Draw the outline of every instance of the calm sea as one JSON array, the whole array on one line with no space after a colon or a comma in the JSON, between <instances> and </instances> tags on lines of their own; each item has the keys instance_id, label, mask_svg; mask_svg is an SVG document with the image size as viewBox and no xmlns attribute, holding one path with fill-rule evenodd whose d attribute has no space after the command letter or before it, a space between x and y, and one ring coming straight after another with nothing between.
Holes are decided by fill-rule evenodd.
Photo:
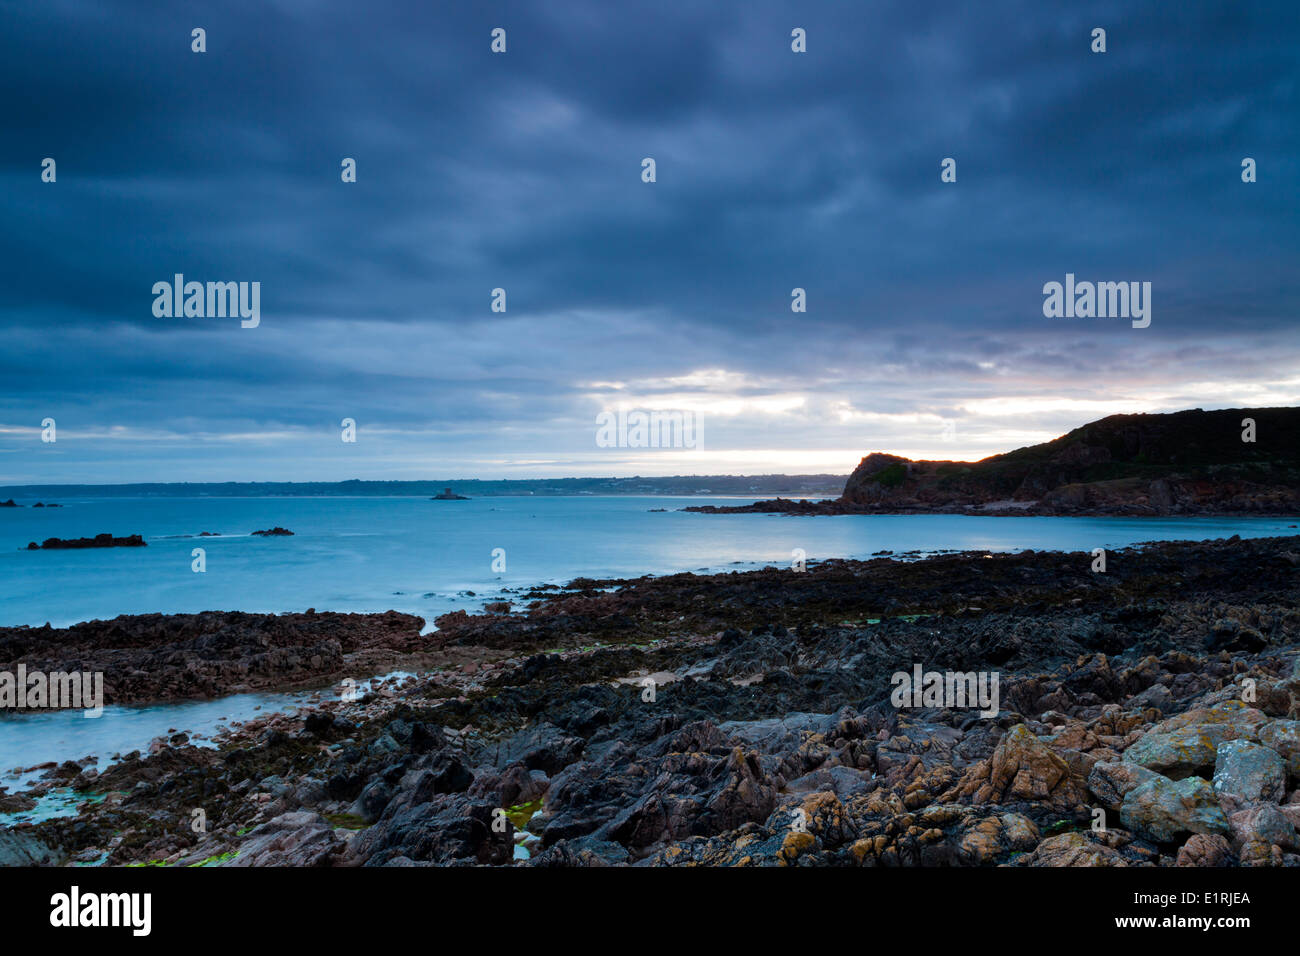
<instances>
[{"instance_id":1,"label":"calm sea","mask_svg":"<svg viewBox=\"0 0 1300 956\"><path fill-rule=\"evenodd\" d=\"M567 582L576 577L623 577L697 570L734 570L791 563L793 549L803 549L809 561L893 552L981 549L990 551L1111 548L1149 540L1297 534L1290 519L1169 519L906 516L789 517L776 515L705 515L678 511L686 505L747 503L738 499L582 496L559 498L516 497L439 502L421 498L138 498L67 499L59 509L0 509L0 625L62 625L127 613L233 610L278 612L308 609L375 612L396 608L428 619L456 608L476 610L506 589ZM32 540L89 536L143 534L148 547L30 552L22 549ZM294 531L294 537L253 538L250 532L279 525ZM205 550L206 572L192 571L194 548ZM189 537L207 531L221 537Z\"/></svg>"}]
</instances>

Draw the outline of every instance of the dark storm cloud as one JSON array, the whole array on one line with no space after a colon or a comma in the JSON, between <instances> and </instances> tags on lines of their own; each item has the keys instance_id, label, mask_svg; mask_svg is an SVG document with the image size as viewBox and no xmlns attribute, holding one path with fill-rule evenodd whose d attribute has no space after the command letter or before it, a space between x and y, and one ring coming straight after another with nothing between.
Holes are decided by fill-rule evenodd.
<instances>
[{"instance_id":1,"label":"dark storm cloud","mask_svg":"<svg viewBox=\"0 0 1300 956\"><path fill-rule=\"evenodd\" d=\"M715 438L847 449L868 441L855 415L962 414L964 404L997 396L1068 395L1219 404L1293 393L1297 280L1298 11L1293 3L979 5L602 2L365 4L300 0L280 3L0 3L5 25L0 90L7 114L0 154L1 426L29 427L58 408L90 434L213 435L331 427L348 413L395 434L391 454L415 459L430 448L476 461L475 443L572 455L589 452L592 403L621 395L778 400L800 394L804 402L781 413L724 411ZM1153 327L1066 325L1042 318L1041 285L1065 275L1154 283ZM150 288L178 271L191 279L261 281L263 325L246 331L230 320L154 318ZM10 472L61 478L15 453L3 459ZM507 317L489 312L489 291L501 285L510 297ZM1259 183L1242 184L1238 164L1248 154L1259 162ZM938 182L942 157L958 159L958 184ZM58 159L58 184L38 181L42 157ZM1108 29L1108 53L1089 52L1091 27ZM809 313L789 312L792 287L808 289ZM790 29L808 30L808 54L790 53ZM339 182L342 157L357 158L359 182ZM641 157L657 158L658 183L640 182ZM510 52L491 54L489 32L506 28ZM191 28L206 29L208 53L190 52ZM1079 424L1080 413L1061 411L1045 430ZM27 432L4 432L0 444L27 442Z\"/></svg>"}]
</instances>

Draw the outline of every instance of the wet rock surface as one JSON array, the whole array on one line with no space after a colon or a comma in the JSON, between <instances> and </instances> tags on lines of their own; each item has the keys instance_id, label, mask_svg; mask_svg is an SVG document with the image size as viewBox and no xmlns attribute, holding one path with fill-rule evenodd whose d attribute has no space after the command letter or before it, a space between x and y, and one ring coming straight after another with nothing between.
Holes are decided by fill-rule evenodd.
<instances>
[{"instance_id":1,"label":"wet rock surface","mask_svg":"<svg viewBox=\"0 0 1300 956\"><path fill-rule=\"evenodd\" d=\"M349 672L348 664L356 657L385 650L392 660L431 649L430 642L420 636L423 619L395 612L379 615L309 613L268 615L239 612L211 612L177 615L125 615L111 620L86 622L66 628L34 627L0 628L0 672L15 672L21 662L29 672L58 673L99 672L104 674L104 704L120 704L213 697L246 690L302 686L327 681Z\"/></svg>"},{"instance_id":2,"label":"wet rock surface","mask_svg":"<svg viewBox=\"0 0 1300 956\"><path fill-rule=\"evenodd\" d=\"M1300 865L1297 760L1300 569L1285 558L1294 538L1156 545L1112 553L1106 574L1092 574L1088 554L951 555L920 561L828 562L808 570L597 581L537 589L520 611L448 615L428 641L478 655L476 667L445 667L350 701L250 721L212 751L181 741L128 757L90 779L74 764L63 778L104 798L76 816L23 829L62 859L97 850L112 864L418 866L1171 866ZM997 674L1000 706L987 719L971 706L897 706L891 676L926 669ZM115 639L97 621L83 639L107 651ZM0 640L33 642L41 629L10 629ZM206 833L191 830L193 808L206 811ZM393 641L412 625L392 616ZM1258 635L1225 645L1217 634Z\"/></svg>"}]
</instances>

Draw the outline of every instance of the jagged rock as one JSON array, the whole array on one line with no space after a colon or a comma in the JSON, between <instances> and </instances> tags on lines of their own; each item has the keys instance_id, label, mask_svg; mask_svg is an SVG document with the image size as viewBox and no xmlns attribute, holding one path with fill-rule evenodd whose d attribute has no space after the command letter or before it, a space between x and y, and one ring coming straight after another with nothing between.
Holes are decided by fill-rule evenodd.
<instances>
[{"instance_id":1,"label":"jagged rock","mask_svg":"<svg viewBox=\"0 0 1300 956\"><path fill-rule=\"evenodd\" d=\"M869 774L843 766L822 767L789 781L786 786L786 790L793 793L804 793L829 790L842 799L871 789L873 785Z\"/></svg>"},{"instance_id":2,"label":"jagged rock","mask_svg":"<svg viewBox=\"0 0 1300 956\"><path fill-rule=\"evenodd\" d=\"M417 804L427 802L437 795L465 792L473 784L474 776L458 756L447 751L421 756L402 779L402 787L409 791L411 802Z\"/></svg>"},{"instance_id":3,"label":"jagged rock","mask_svg":"<svg viewBox=\"0 0 1300 956\"><path fill-rule=\"evenodd\" d=\"M1258 708L1270 717L1279 718L1295 717L1295 692L1299 687L1293 689L1290 682L1275 681L1277 682L1261 682L1256 689L1257 699L1255 703Z\"/></svg>"},{"instance_id":4,"label":"jagged rock","mask_svg":"<svg viewBox=\"0 0 1300 956\"><path fill-rule=\"evenodd\" d=\"M974 765L956 787L955 799L969 797L973 804L1002 803L1013 800L1038 801L1064 808L1082 804L1085 795L1083 789L1072 779L1066 762L1038 739L1024 724L1018 724L1004 734L991 757Z\"/></svg>"},{"instance_id":5,"label":"jagged rock","mask_svg":"<svg viewBox=\"0 0 1300 956\"><path fill-rule=\"evenodd\" d=\"M662 841L682 838L697 831L696 826L705 826L718 831L732 829L744 823L766 820L772 812L775 800L775 789L762 768L756 751L746 753L737 747L722 761L700 753L669 754L661 761L658 774L645 793L598 831L597 835L633 847L647 847ZM715 789L708 790L710 777L720 778Z\"/></svg>"},{"instance_id":6,"label":"jagged rock","mask_svg":"<svg viewBox=\"0 0 1300 956\"><path fill-rule=\"evenodd\" d=\"M834 728L837 718L834 714L791 713L783 717L748 721L728 721L718 725L719 731L727 737L737 740L763 754L784 753L796 749L808 735L825 734Z\"/></svg>"},{"instance_id":7,"label":"jagged rock","mask_svg":"<svg viewBox=\"0 0 1300 956\"><path fill-rule=\"evenodd\" d=\"M471 797L480 798L497 806L508 807L533 803L543 797L549 785L549 780L543 771L529 771L523 762L512 764L500 772L488 770L478 774L468 792Z\"/></svg>"},{"instance_id":8,"label":"jagged rock","mask_svg":"<svg viewBox=\"0 0 1300 956\"><path fill-rule=\"evenodd\" d=\"M1214 732L1234 735L1223 739L1256 739L1261 727L1270 722L1268 717L1257 709L1237 699L1228 699L1206 707L1194 708L1163 721L1152 728L1152 733L1166 733L1194 726L1211 726L1225 728ZM1226 688L1228 694L1238 693L1234 688Z\"/></svg>"},{"instance_id":9,"label":"jagged rock","mask_svg":"<svg viewBox=\"0 0 1300 956\"><path fill-rule=\"evenodd\" d=\"M426 801L417 798L424 795L407 792L400 793L389 805L380 821L351 840L343 860L346 865L408 865L412 863L441 864L467 860L483 865L503 865L513 858L513 824L494 807L471 802L461 794L429 794Z\"/></svg>"},{"instance_id":10,"label":"jagged rock","mask_svg":"<svg viewBox=\"0 0 1300 956\"><path fill-rule=\"evenodd\" d=\"M1123 759L1173 779L1179 779L1206 772L1213 767L1217 756L1218 735L1204 730L1200 727L1191 727L1167 733L1152 732L1145 735L1123 753Z\"/></svg>"},{"instance_id":11,"label":"jagged rock","mask_svg":"<svg viewBox=\"0 0 1300 956\"><path fill-rule=\"evenodd\" d=\"M288 866L299 867L331 865L344 846L344 842L336 834L334 827L322 816L309 812L293 812L278 816L252 830L240 845L238 854L234 859L223 861L219 865L234 867L267 866Z\"/></svg>"},{"instance_id":12,"label":"jagged rock","mask_svg":"<svg viewBox=\"0 0 1300 956\"><path fill-rule=\"evenodd\" d=\"M1231 849L1228 840L1220 835L1193 834L1178 851L1176 865L1182 867L1223 867L1232 864Z\"/></svg>"},{"instance_id":13,"label":"jagged rock","mask_svg":"<svg viewBox=\"0 0 1300 956\"><path fill-rule=\"evenodd\" d=\"M956 851L957 862L966 865L990 865L1009 853L1031 851L1039 842L1039 830L1031 820L1021 814L1009 813L979 817L971 815L962 820L964 825L957 840Z\"/></svg>"},{"instance_id":14,"label":"jagged rock","mask_svg":"<svg viewBox=\"0 0 1300 956\"><path fill-rule=\"evenodd\" d=\"M383 778L377 778L366 785L349 811L369 823L373 823L381 817L385 808L392 799L395 789Z\"/></svg>"},{"instance_id":15,"label":"jagged rock","mask_svg":"<svg viewBox=\"0 0 1300 956\"><path fill-rule=\"evenodd\" d=\"M944 725L900 721L899 733L892 734L876 748L874 758L876 772L885 786L893 787L911 781L919 774L928 773L940 767L951 767L956 760L954 753L955 747L962 738L962 732Z\"/></svg>"},{"instance_id":16,"label":"jagged rock","mask_svg":"<svg viewBox=\"0 0 1300 956\"><path fill-rule=\"evenodd\" d=\"M851 816L863 819L859 838L847 848L850 860L862 866L885 867L920 865L967 866L992 865L1033 849L1039 839L1039 831L1032 821L1021 814L980 807L936 804L918 813L894 813L902 807L893 794L884 799L873 792L862 805L861 798L847 808Z\"/></svg>"},{"instance_id":17,"label":"jagged rock","mask_svg":"<svg viewBox=\"0 0 1300 956\"><path fill-rule=\"evenodd\" d=\"M4 788L0 787L0 814L9 814L32 810L37 806L37 800L25 794L7 794L3 792Z\"/></svg>"},{"instance_id":18,"label":"jagged rock","mask_svg":"<svg viewBox=\"0 0 1300 956\"><path fill-rule=\"evenodd\" d=\"M1260 729L1259 740L1263 745L1279 754L1286 762L1287 772L1292 781L1300 782L1300 720L1274 720Z\"/></svg>"},{"instance_id":19,"label":"jagged rock","mask_svg":"<svg viewBox=\"0 0 1300 956\"><path fill-rule=\"evenodd\" d=\"M627 850L619 844L608 841L595 840L589 836L572 840L561 840L530 859L527 865L535 867L605 867L628 864L631 858Z\"/></svg>"},{"instance_id":20,"label":"jagged rock","mask_svg":"<svg viewBox=\"0 0 1300 956\"><path fill-rule=\"evenodd\" d=\"M1088 777L1088 789L1108 810L1119 811L1126 795L1141 784L1161 776L1155 772L1135 763L1120 761L1097 762Z\"/></svg>"},{"instance_id":21,"label":"jagged rock","mask_svg":"<svg viewBox=\"0 0 1300 956\"><path fill-rule=\"evenodd\" d=\"M1157 777L1141 784L1126 794L1121 809L1121 820L1127 828L1158 843L1171 843L1186 835L1197 833L1227 835L1230 831L1229 822L1218 804L1211 786L1201 778L1191 777L1175 782L1163 777Z\"/></svg>"},{"instance_id":22,"label":"jagged rock","mask_svg":"<svg viewBox=\"0 0 1300 956\"><path fill-rule=\"evenodd\" d=\"M67 852L61 848L50 846L34 834L4 828L0 828L0 866L60 866L69 858Z\"/></svg>"},{"instance_id":23,"label":"jagged rock","mask_svg":"<svg viewBox=\"0 0 1300 956\"><path fill-rule=\"evenodd\" d=\"M1237 739L1257 741L1261 726L1268 722L1267 715L1238 701L1227 701L1208 708L1196 709L1161 722L1124 751L1123 759L1140 765L1175 780L1195 775L1208 775L1216 763L1218 745Z\"/></svg>"},{"instance_id":24,"label":"jagged rock","mask_svg":"<svg viewBox=\"0 0 1300 956\"><path fill-rule=\"evenodd\" d=\"M782 822L776 818L783 817L792 828L795 821L819 841L822 846L828 849L835 849L856 838L857 829L848 816L843 805L833 792L819 792L807 796L798 803L775 811L766 826L773 831L780 828Z\"/></svg>"},{"instance_id":25,"label":"jagged rock","mask_svg":"<svg viewBox=\"0 0 1300 956\"><path fill-rule=\"evenodd\" d=\"M539 770L552 777L581 756L585 745L583 738L566 732L551 722L542 722L533 725L516 734L503 744L483 754L485 758L501 769L515 763L521 764L529 770Z\"/></svg>"},{"instance_id":26,"label":"jagged rock","mask_svg":"<svg viewBox=\"0 0 1300 956\"><path fill-rule=\"evenodd\" d=\"M1126 867L1134 864L1122 854L1120 848L1128 842L1128 836L1112 831L1098 831L1087 830L1068 832L1043 840L1022 863L1032 867Z\"/></svg>"},{"instance_id":27,"label":"jagged rock","mask_svg":"<svg viewBox=\"0 0 1300 956\"><path fill-rule=\"evenodd\" d=\"M1220 619L1214 623L1211 634L1206 641L1206 649L1213 653L1221 651L1254 653L1267 646L1268 642L1258 630L1233 619Z\"/></svg>"},{"instance_id":28,"label":"jagged rock","mask_svg":"<svg viewBox=\"0 0 1300 956\"><path fill-rule=\"evenodd\" d=\"M1274 750L1238 739L1218 746L1213 785L1221 800L1230 799L1239 804L1253 803L1258 801L1279 802L1285 794L1286 770L1284 761Z\"/></svg>"},{"instance_id":29,"label":"jagged rock","mask_svg":"<svg viewBox=\"0 0 1300 956\"><path fill-rule=\"evenodd\" d=\"M818 843L815 836L783 828L774 832L752 823L747 824L728 834L707 838L697 837L665 846L654 855L652 862L657 866L765 867L799 865L803 862L813 862Z\"/></svg>"},{"instance_id":30,"label":"jagged rock","mask_svg":"<svg viewBox=\"0 0 1300 956\"><path fill-rule=\"evenodd\" d=\"M1175 700L1169 688L1162 684L1155 684L1132 698L1129 702L1129 706L1143 709L1153 708L1162 713L1168 713L1175 708Z\"/></svg>"},{"instance_id":31,"label":"jagged rock","mask_svg":"<svg viewBox=\"0 0 1300 956\"><path fill-rule=\"evenodd\" d=\"M1271 804L1261 803L1232 813L1228 818L1234 842L1241 845L1261 840L1267 843L1287 848L1295 848L1297 844L1297 831L1291 820L1276 806Z\"/></svg>"},{"instance_id":32,"label":"jagged rock","mask_svg":"<svg viewBox=\"0 0 1300 956\"><path fill-rule=\"evenodd\" d=\"M1264 840L1253 840L1246 843L1242 848L1239 855L1240 865L1244 867L1279 867L1284 865L1284 856L1281 848Z\"/></svg>"}]
</instances>

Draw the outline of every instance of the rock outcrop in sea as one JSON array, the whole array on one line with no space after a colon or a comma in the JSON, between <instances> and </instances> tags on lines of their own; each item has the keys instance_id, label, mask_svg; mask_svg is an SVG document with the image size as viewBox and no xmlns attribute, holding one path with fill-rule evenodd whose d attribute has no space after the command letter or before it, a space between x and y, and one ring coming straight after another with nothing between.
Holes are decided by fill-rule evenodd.
<instances>
[{"instance_id":1,"label":"rock outcrop in sea","mask_svg":"<svg viewBox=\"0 0 1300 956\"><path fill-rule=\"evenodd\" d=\"M46 539L41 543L30 542L26 550L47 550L122 547L143 547L147 544L141 535L137 534L121 537L115 537L109 533L102 533L92 537L72 539L62 539L54 537Z\"/></svg>"}]
</instances>

